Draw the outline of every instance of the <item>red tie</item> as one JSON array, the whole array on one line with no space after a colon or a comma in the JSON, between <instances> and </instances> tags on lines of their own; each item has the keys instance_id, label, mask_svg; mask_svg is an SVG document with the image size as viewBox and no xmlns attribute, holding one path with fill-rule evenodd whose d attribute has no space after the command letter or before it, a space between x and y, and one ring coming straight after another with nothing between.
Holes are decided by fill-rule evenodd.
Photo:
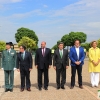
<instances>
[{"instance_id":1,"label":"red tie","mask_svg":"<svg viewBox=\"0 0 100 100\"><path fill-rule=\"evenodd\" d=\"M43 47L43 51L42 54L44 58L44 52L45 54L44 49Z\"/></svg>"}]
</instances>

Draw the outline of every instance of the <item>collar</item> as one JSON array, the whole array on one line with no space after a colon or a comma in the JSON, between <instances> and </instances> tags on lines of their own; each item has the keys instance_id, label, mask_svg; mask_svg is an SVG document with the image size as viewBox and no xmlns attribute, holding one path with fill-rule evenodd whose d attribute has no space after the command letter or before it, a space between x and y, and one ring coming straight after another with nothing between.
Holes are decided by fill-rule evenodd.
<instances>
[{"instance_id":1,"label":"collar","mask_svg":"<svg viewBox=\"0 0 100 100\"><path fill-rule=\"evenodd\" d=\"M25 50L24 52L20 52L23 54L25 54Z\"/></svg>"},{"instance_id":2,"label":"collar","mask_svg":"<svg viewBox=\"0 0 100 100\"><path fill-rule=\"evenodd\" d=\"M10 49L7 49L7 51L11 51L11 47Z\"/></svg>"},{"instance_id":3,"label":"collar","mask_svg":"<svg viewBox=\"0 0 100 100\"><path fill-rule=\"evenodd\" d=\"M23 53L25 54L25 50Z\"/></svg>"},{"instance_id":4,"label":"collar","mask_svg":"<svg viewBox=\"0 0 100 100\"><path fill-rule=\"evenodd\" d=\"M58 51L63 51L63 48L62 50L58 49L60 50Z\"/></svg>"},{"instance_id":5,"label":"collar","mask_svg":"<svg viewBox=\"0 0 100 100\"><path fill-rule=\"evenodd\" d=\"M47 48L45 47L46 48L41 48L43 49Z\"/></svg>"},{"instance_id":6,"label":"collar","mask_svg":"<svg viewBox=\"0 0 100 100\"><path fill-rule=\"evenodd\" d=\"M77 49L78 48L80 48L80 45L79 47L73 46Z\"/></svg>"},{"instance_id":7,"label":"collar","mask_svg":"<svg viewBox=\"0 0 100 100\"><path fill-rule=\"evenodd\" d=\"M91 49L94 49L92 46ZM98 47L94 48L97 49L98 49Z\"/></svg>"}]
</instances>

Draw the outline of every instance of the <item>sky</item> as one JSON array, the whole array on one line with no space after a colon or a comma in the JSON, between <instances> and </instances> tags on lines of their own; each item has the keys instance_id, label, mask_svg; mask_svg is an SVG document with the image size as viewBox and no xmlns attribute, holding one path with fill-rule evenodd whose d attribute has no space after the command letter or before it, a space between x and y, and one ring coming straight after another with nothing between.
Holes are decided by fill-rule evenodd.
<instances>
[{"instance_id":1,"label":"sky","mask_svg":"<svg viewBox=\"0 0 100 100\"><path fill-rule=\"evenodd\" d=\"M42 41L46 41L47 43L47 47L51 48L52 46L56 44L58 40L60 40L62 36L71 32L71 31L78 32L85 32L83 33L87 34L87 42L92 42L90 41L100 39L100 0L0 0L0 40L8 42L11 41L14 43L16 43L15 38L15 34L17 31L17 29L23 27L28 28L35 31L39 39L39 46Z\"/></svg>"}]
</instances>

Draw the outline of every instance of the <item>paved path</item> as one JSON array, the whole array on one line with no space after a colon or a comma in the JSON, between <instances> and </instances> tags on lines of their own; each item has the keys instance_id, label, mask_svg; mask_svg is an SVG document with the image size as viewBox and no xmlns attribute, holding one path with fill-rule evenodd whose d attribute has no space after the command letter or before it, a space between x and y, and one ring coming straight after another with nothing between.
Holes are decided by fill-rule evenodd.
<instances>
[{"instance_id":1,"label":"paved path","mask_svg":"<svg viewBox=\"0 0 100 100\"><path fill-rule=\"evenodd\" d=\"M77 82L78 84L77 78L77 74L76 77L76 85L74 89L72 91L70 88L70 82L71 72L70 68L68 69L66 75L67 73L67 80L66 80L67 82L65 86L66 89L65 90L59 89L61 90L56 90L56 85L55 83L56 75L55 71L52 67L49 71L49 76L50 82L49 86L48 91L45 91L43 88L42 91L39 91L37 88L37 71L35 67L33 67L33 70L31 72L31 83L32 85L31 90L33 91L29 92L25 90L24 92L20 92L20 76L18 72L16 70L15 73L15 80L14 91L12 93L10 92L5 93L4 90L3 86L4 82L4 79L3 72L4 71L0 70L0 86L1 84L0 93L0 100L98 100L97 97L97 92L100 88L100 84L98 88L92 88L90 84L90 76L88 72L88 62L86 58L85 63L85 64L83 68L83 83L84 89L79 89Z\"/></svg>"}]
</instances>

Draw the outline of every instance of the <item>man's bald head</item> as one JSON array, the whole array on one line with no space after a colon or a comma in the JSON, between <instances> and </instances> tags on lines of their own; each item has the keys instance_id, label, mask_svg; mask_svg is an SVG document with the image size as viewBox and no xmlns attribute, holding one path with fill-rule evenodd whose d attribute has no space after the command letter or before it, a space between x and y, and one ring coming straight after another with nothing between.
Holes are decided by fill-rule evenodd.
<instances>
[{"instance_id":1,"label":"man's bald head","mask_svg":"<svg viewBox=\"0 0 100 100\"><path fill-rule=\"evenodd\" d=\"M46 43L47 42L43 41L41 43L41 48L45 48L46 47Z\"/></svg>"}]
</instances>

